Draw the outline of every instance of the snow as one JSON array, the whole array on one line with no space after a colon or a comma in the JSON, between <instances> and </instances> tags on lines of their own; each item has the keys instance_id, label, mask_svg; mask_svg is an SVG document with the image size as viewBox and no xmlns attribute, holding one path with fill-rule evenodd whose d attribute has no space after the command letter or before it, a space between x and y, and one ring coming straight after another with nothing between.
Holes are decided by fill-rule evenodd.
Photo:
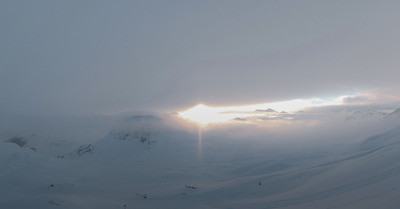
<instances>
[{"instance_id":1,"label":"snow","mask_svg":"<svg viewBox=\"0 0 400 209\"><path fill-rule=\"evenodd\" d=\"M29 146L21 147L14 143L0 142L0 208L20 209L25 208L65 208L78 209L94 208L98 209L117 208L162 208L337 208L398 208L400 191L400 128L396 127L388 131L374 135L356 143L351 142L346 148L320 146L318 150L297 146L287 147L276 142L264 142L250 138L243 140L233 139L227 140L228 135L217 137L206 131L200 141L198 133L175 128L162 119L151 115L142 115L127 118L102 138L87 144L82 144L67 152L61 149L57 152L44 150L50 147L42 146L42 152L31 150Z\"/></svg>"}]
</instances>

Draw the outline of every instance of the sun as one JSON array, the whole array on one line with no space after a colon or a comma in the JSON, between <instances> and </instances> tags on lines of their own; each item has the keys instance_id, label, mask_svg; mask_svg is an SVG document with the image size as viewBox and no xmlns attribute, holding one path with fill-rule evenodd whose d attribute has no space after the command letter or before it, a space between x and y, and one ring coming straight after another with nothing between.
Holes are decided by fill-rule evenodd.
<instances>
[{"instance_id":1,"label":"sun","mask_svg":"<svg viewBox=\"0 0 400 209\"><path fill-rule=\"evenodd\" d=\"M218 123L227 122L237 117L240 117L254 115L256 114L242 112L238 112L240 108L230 107L210 107L203 104L199 104L194 107L182 112L179 112L179 116L181 117L198 123L204 125L212 123Z\"/></svg>"},{"instance_id":2,"label":"sun","mask_svg":"<svg viewBox=\"0 0 400 209\"><path fill-rule=\"evenodd\" d=\"M333 98L325 99L316 98L308 99L296 99L292 100L269 103L257 104L251 105L235 106L213 107L202 104L199 104L193 107L178 113L180 117L199 124L202 125L206 125L216 123L225 123L232 122L236 118L241 118L255 116L260 116L265 115L264 111L268 110L277 112L286 112L288 113L306 108L313 107L325 106L334 105L343 105L343 98L349 96L347 95Z\"/></svg>"}]
</instances>

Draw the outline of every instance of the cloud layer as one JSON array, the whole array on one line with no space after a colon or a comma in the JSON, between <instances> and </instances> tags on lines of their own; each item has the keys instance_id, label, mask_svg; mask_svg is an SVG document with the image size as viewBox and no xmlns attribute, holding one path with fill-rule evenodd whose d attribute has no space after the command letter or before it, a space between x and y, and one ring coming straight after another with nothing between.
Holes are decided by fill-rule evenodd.
<instances>
[{"instance_id":1,"label":"cloud layer","mask_svg":"<svg viewBox=\"0 0 400 209\"><path fill-rule=\"evenodd\" d=\"M309 1L295 2L291 1L257 2L228 1L174 2L155 1L137 2L76 2L30 1L23 4L13 1L1 1L0 8L2 33L0 39L2 46L0 50L0 114L62 115L112 113L133 109L178 110L201 102L213 105L245 104L322 96L334 96L361 89L377 89L398 92L400 88L397 80L400 76L398 67L400 26L398 20L400 3L396 1L360 1Z\"/></svg>"}]
</instances>

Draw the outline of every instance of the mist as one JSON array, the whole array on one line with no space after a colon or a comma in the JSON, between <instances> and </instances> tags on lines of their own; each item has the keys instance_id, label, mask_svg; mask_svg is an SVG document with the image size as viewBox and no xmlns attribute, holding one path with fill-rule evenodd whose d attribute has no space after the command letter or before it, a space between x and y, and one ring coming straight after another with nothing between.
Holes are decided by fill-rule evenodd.
<instances>
[{"instance_id":1,"label":"mist","mask_svg":"<svg viewBox=\"0 0 400 209\"><path fill-rule=\"evenodd\" d=\"M29 115L42 116L114 114L126 111L144 110L153 111L175 111L202 103L217 106L271 102L301 98L324 97L362 90L390 90L393 96L399 91L398 76L398 37L400 32L398 22L398 2L389 0L384 3L372 1L356 1L250 2L232 1L172 2L75 2L33 1L21 3L3 0L0 7L2 20L0 76L0 115Z\"/></svg>"},{"instance_id":2,"label":"mist","mask_svg":"<svg viewBox=\"0 0 400 209\"><path fill-rule=\"evenodd\" d=\"M0 4L0 165L0 208L55 208L194 208L352 208L397 208L400 176L399 150L400 128L400 73L399 69L400 2L392 0L281 1L242 1L238 0L168 1L159 0L139 1L64 1L42 0L23 1L2 0ZM235 112L235 118L213 123L211 117L200 122L179 114L199 105L223 109L220 114ZM275 109L236 110L228 107L253 106L268 103L283 105ZM309 101L308 105L294 104L291 110L285 110L287 101ZM200 111L196 114L203 117L209 114Z\"/></svg>"}]
</instances>

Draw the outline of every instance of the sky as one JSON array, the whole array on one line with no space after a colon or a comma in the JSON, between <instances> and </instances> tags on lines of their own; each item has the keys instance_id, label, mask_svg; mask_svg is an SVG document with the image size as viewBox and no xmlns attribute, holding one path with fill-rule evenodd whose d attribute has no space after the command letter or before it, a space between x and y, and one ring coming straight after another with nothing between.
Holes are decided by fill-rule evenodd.
<instances>
[{"instance_id":1,"label":"sky","mask_svg":"<svg viewBox=\"0 0 400 209\"><path fill-rule=\"evenodd\" d=\"M0 4L0 115L85 115L110 114L134 110L177 111L194 106L200 103L215 106L225 106L264 103L315 97L332 97L360 93L363 97L350 98L346 101L360 100L367 95L382 102L399 102L400 54L400 1L347 0L327 1L320 0L280 1L209 1L155 1L64 1L44 0L20 1L2 0Z\"/></svg>"}]
</instances>

